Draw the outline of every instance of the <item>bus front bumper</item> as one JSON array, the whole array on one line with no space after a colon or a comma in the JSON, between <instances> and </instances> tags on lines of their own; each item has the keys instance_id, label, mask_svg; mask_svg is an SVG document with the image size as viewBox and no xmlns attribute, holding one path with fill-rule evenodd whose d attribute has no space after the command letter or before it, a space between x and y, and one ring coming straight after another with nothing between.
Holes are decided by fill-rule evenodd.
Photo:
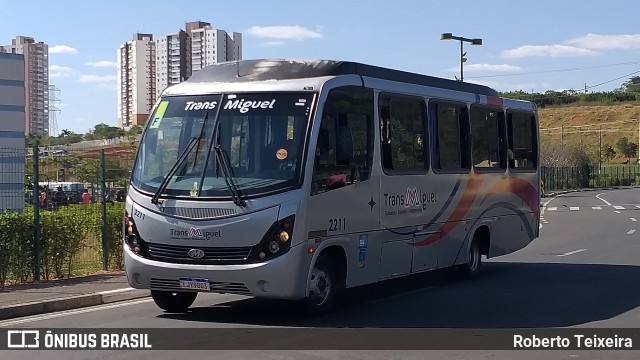
<instances>
[{"instance_id":1,"label":"bus front bumper","mask_svg":"<svg viewBox=\"0 0 640 360\"><path fill-rule=\"evenodd\" d=\"M177 292L186 291L192 291L236 294L259 297L289 299L300 299L306 297L306 275L310 259L302 250L304 246L294 246L286 253L274 259L260 263L236 265L200 265L180 264L163 262L147 259L134 254L128 247L124 245L126 275L130 286L134 288ZM198 290L181 287L181 283L188 282L188 278L201 284L208 282L210 290Z\"/></svg>"}]
</instances>

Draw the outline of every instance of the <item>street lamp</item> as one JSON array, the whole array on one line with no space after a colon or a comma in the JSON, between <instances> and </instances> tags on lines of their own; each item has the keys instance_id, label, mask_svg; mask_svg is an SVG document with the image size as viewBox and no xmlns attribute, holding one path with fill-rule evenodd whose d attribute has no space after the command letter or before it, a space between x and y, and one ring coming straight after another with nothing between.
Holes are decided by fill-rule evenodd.
<instances>
[{"instance_id":1,"label":"street lamp","mask_svg":"<svg viewBox=\"0 0 640 360\"><path fill-rule=\"evenodd\" d=\"M463 52L463 42L468 42L472 45L482 45L482 39L478 38L473 39L455 36L450 33L442 33L440 39L443 40L458 40L460 43L460 77L459 81L462 82L463 80L463 63L467 60L464 56L467 54Z\"/></svg>"}]
</instances>

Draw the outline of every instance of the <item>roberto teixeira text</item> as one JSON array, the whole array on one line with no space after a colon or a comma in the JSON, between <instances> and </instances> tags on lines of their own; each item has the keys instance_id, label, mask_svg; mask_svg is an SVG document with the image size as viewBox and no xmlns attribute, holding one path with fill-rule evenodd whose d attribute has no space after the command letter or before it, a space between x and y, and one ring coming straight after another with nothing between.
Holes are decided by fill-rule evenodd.
<instances>
[{"instance_id":1,"label":"roberto teixeira text","mask_svg":"<svg viewBox=\"0 0 640 360\"><path fill-rule=\"evenodd\" d=\"M532 335L530 336L514 335L513 342L514 349L545 349L550 348L555 349L568 348L591 349L633 349L633 343L632 338L617 335L609 336L588 335L580 334L575 334L568 336L556 336L548 337Z\"/></svg>"},{"instance_id":2,"label":"roberto teixeira text","mask_svg":"<svg viewBox=\"0 0 640 360\"><path fill-rule=\"evenodd\" d=\"M117 333L80 331L78 332L42 330L7 330L7 348L10 349L151 349L152 345L149 342L149 338L148 334L142 333Z\"/></svg>"}]
</instances>

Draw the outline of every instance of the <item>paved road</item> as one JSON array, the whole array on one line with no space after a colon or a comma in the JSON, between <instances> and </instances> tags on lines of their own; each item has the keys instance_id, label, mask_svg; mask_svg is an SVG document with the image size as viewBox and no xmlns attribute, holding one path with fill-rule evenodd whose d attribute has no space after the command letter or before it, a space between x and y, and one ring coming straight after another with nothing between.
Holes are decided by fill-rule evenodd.
<instances>
[{"instance_id":1,"label":"paved road","mask_svg":"<svg viewBox=\"0 0 640 360\"><path fill-rule=\"evenodd\" d=\"M438 272L366 287L349 293L349 297L337 311L318 318L300 318L292 309L292 304L260 300L230 295L200 295L192 311L185 315L162 314L149 299L2 322L0 326L20 327L161 328L185 327L196 328L287 326L321 328L348 327L497 328L580 327L639 327L640 318L640 189L602 192L585 192L568 194L549 200L544 207L541 237L525 249L510 255L485 262L483 277L468 281L452 281L448 272ZM155 351L137 352L108 351L94 352L13 352L4 353L2 359L168 359L231 358L300 359L383 359L390 358L423 359L514 359L597 359L604 358L637 359L639 352L563 351L551 352L529 351L458 351L348 352L338 351L238 352L219 351L159 352Z\"/></svg>"}]
</instances>

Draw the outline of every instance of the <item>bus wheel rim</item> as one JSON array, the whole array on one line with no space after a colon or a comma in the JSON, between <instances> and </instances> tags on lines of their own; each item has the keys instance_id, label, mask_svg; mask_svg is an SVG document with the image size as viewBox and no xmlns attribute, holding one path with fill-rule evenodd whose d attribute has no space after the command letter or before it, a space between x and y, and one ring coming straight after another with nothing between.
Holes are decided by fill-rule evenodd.
<instances>
[{"instance_id":1,"label":"bus wheel rim","mask_svg":"<svg viewBox=\"0 0 640 360\"><path fill-rule=\"evenodd\" d=\"M332 289L331 279L323 269L315 267L312 273L312 281L310 289L310 296L312 300L314 305L320 306L324 304L327 300Z\"/></svg>"}]
</instances>

